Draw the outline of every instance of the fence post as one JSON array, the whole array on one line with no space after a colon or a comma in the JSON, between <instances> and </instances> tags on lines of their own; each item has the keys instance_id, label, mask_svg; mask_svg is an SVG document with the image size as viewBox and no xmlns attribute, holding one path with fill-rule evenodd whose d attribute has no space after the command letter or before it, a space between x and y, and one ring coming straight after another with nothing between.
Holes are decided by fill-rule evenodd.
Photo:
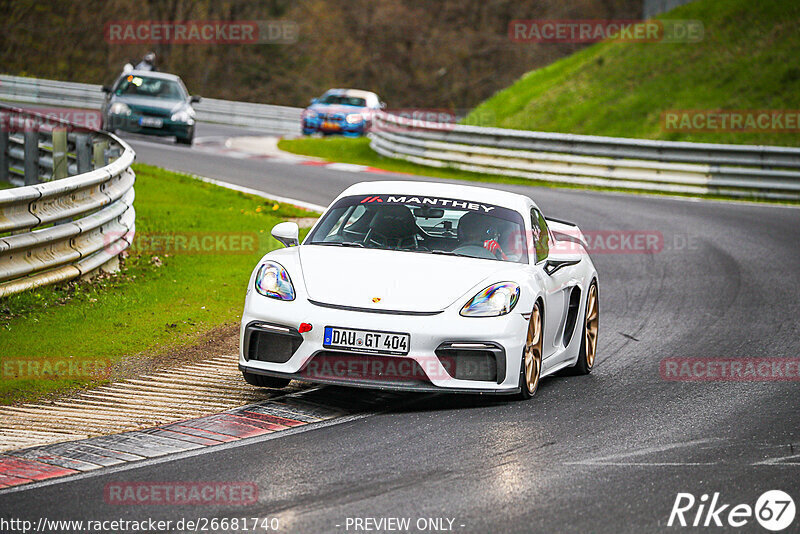
<instances>
[{"instance_id":1,"label":"fence post","mask_svg":"<svg viewBox=\"0 0 800 534\"><path fill-rule=\"evenodd\" d=\"M101 141L93 144L93 163L95 169L106 166L106 153L108 146L108 141Z\"/></svg>"},{"instance_id":2,"label":"fence post","mask_svg":"<svg viewBox=\"0 0 800 534\"><path fill-rule=\"evenodd\" d=\"M24 185L35 185L39 183L39 140L38 123L34 120L25 120L24 123Z\"/></svg>"},{"instance_id":3,"label":"fence post","mask_svg":"<svg viewBox=\"0 0 800 534\"><path fill-rule=\"evenodd\" d=\"M92 165L91 139L90 134L76 134L76 148L77 170L78 174L82 174L93 170Z\"/></svg>"},{"instance_id":4,"label":"fence post","mask_svg":"<svg viewBox=\"0 0 800 534\"><path fill-rule=\"evenodd\" d=\"M63 128L56 128L52 130L53 162L53 167L52 180L67 178L69 173L68 167L67 148L67 129Z\"/></svg>"},{"instance_id":5,"label":"fence post","mask_svg":"<svg viewBox=\"0 0 800 534\"><path fill-rule=\"evenodd\" d=\"M8 155L9 137L9 131L10 127L8 114L4 112L0 112L0 181L8 182L10 178L9 175L9 159Z\"/></svg>"}]
</instances>

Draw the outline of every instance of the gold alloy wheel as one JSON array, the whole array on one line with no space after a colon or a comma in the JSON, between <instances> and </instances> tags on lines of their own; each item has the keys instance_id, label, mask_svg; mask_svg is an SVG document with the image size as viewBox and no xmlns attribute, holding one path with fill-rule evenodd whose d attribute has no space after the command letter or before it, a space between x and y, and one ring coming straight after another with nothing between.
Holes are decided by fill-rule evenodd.
<instances>
[{"instance_id":1,"label":"gold alloy wheel","mask_svg":"<svg viewBox=\"0 0 800 534\"><path fill-rule=\"evenodd\" d=\"M534 307L530 318L524 354L524 363L525 381L528 393L531 395L536 391L541 373L542 351L543 338L542 337L542 320L538 301Z\"/></svg>"},{"instance_id":2,"label":"gold alloy wheel","mask_svg":"<svg viewBox=\"0 0 800 534\"><path fill-rule=\"evenodd\" d=\"M590 288L587 303L587 309L585 321L585 333L586 363L588 368L592 368L595 360L597 344L599 317L599 305L597 285L593 283Z\"/></svg>"}]
</instances>

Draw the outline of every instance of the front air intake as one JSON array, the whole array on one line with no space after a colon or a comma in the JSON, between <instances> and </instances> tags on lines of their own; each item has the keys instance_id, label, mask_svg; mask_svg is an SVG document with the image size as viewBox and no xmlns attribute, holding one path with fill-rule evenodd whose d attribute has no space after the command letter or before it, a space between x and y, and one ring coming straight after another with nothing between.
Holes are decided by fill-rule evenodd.
<instances>
[{"instance_id":1,"label":"front air intake","mask_svg":"<svg viewBox=\"0 0 800 534\"><path fill-rule=\"evenodd\" d=\"M294 328L257 322L249 324L246 328L244 342L244 351L245 359L273 363L284 363L288 362L303 342L303 336Z\"/></svg>"},{"instance_id":2,"label":"front air intake","mask_svg":"<svg viewBox=\"0 0 800 534\"><path fill-rule=\"evenodd\" d=\"M495 343L485 342L452 342L442 344L436 349L435 353L442 365L451 377L462 380L502 382L505 377L506 362L504 349Z\"/></svg>"}]
</instances>

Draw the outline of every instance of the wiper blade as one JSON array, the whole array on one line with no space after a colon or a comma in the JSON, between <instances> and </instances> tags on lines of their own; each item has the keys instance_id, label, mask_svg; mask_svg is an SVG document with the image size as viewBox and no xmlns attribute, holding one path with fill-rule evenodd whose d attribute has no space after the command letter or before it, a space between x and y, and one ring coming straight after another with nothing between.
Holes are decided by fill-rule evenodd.
<instances>
[{"instance_id":1,"label":"wiper blade","mask_svg":"<svg viewBox=\"0 0 800 534\"><path fill-rule=\"evenodd\" d=\"M355 242L317 242L312 244L324 246L338 246L347 247L366 248L363 244Z\"/></svg>"}]
</instances>

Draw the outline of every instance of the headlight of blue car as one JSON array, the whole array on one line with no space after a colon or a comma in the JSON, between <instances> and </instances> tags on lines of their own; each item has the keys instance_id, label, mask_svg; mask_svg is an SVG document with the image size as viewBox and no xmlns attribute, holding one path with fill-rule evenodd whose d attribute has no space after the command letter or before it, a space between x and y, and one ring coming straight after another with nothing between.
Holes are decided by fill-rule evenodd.
<instances>
[{"instance_id":1,"label":"headlight of blue car","mask_svg":"<svg viewBox=\"0 0 800 534\"><path fill-rule=\"evenodd\" d=\"M285 301L291 301L295 299L295 291L288 273L280 264L270 261L266 261L260 266L255 279L255 288L258 293L264 296Z\"/></svg>"},{"instance_id":2,"label":"headlight of blue car","mask_svg":"<svg viewBox=\"0 0 800 534\"><path fill-rule=\"evenodd\" d=\"M346 122L349 124L357 124L362 122L364 117L360 114L348 114L346 117Z\"/></svg>"},{"instance_id":3,"label":"headlight of blue car","mask_svg":"<svg viewBox=\"0 0 800 534\"><path fill-rule=\"evenodd\" d=\"M492 317L504 315L510 313L515 306L519 299L520 289L517 284L510 282L503 282L494 284L486 288L474 296L462 309L460 315L468 317Z\"/></svg>"}]
</instances>

